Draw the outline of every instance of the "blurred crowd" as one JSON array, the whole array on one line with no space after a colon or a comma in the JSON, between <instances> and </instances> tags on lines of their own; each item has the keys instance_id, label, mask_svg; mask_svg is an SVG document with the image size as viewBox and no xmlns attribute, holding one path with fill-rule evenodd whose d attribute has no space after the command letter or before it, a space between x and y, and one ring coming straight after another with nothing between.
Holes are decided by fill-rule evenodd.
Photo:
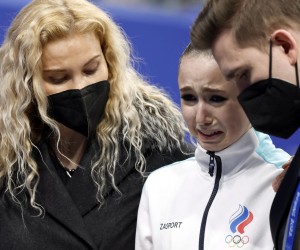
<instances>
[{"instance_id":1,"label":"blurred crowd","mask_svg":"<svg viewBox=\"0 0 300 250\"><path fill-rule=\"evenodd\" d=\"M111 4L130 5L134 4L135 5L149 5L158 6L173 7L184 7L197 4L198 5L203 3L205 1L203 0L121 0L123 1L117 0L94 0L94 2Z\"/></svg>"}]
</instances>

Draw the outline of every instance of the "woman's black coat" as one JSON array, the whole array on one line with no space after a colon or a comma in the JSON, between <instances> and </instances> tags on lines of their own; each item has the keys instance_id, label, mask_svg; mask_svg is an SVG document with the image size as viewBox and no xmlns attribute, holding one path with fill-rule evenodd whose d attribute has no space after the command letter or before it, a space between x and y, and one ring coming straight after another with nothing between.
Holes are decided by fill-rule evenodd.
<instances>
[{"instance_id":1,"label":"woman's black coat","mask_svg":"<svg viewBox=\"0 0 300 250\"><path fill-rule=\"evenodd\" d=\"M2 192L0 203L0 249L7 250L79 250L90 249L121 250L134 249L135 232L137 213L142 187L144 180L131 163L124 158L124 164L116 169L115 178L115 183L122 193L120 196L109 184L104 192L105 203L100 209L96 199L96 188L91 179L89 166L93 149L88 149L89 153L85 154L81 163L84 168L77 168L71 180L64 179L65 174L62 168L57 166L48 151L48 146L43 142L39 147L40 152L35 152L39 168L40 180L38 185L36 201L44 208L44 214L41 218L27 203L23 202L23 209L13 201L10 196ZM182 154L179 150L172 153L160 153L156 150L148 150L146 154L147 171L150 172L164 165L187 158L191 155ZM18 198L24 200L29 195L19 194Z\"/></svg>"}]
</instances>

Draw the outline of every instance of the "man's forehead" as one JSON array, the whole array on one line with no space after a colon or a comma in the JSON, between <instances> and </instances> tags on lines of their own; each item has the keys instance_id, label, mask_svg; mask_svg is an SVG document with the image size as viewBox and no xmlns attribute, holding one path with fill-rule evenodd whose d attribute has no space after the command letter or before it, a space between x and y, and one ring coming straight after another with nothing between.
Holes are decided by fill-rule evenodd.
<instances>
[{"instance_id":1,"label":"man's forehead","mask_svg":"<svg viewBox=\"0 0 300 250\"><path fill-rule=\"evenodd\" d=\"M227 54L216 56L216 60L221 71L226 80L231 80L243 69L241 68L245 68L247 64L246 60L243 59L243 57L239 57L238 55L234 56L235 54L231 56L227 55L230 53L225 53Z\"/></svg>"},{"instance_id":2,"label":"man's forehead","mask_svg":"<svg viewBox=\"0 0 300 250\"><path fill-rule=\"evenodd\" d=\"M225 30L219 34L216 38L212 44L212 52L215 58L221 57L228 56L232 57L233 56L238 52L239 48L239 47L234 38L232 34L229 30Z\"/></svg>"},{"instance_id":3,"label":"man's forehead","mask_svg":"<svg viewBox=\"0 0 300 250\"><path fill-rule=\"evenodd\" d=\"M231 80L243 67L246 67L247 62L247 58L243 54L246 50L240 48L235 41L231 32L229 31L223 31L216 39L212 46L212 52L217 62L222 73L227 80Z\"/></svg>"}]
</instances>

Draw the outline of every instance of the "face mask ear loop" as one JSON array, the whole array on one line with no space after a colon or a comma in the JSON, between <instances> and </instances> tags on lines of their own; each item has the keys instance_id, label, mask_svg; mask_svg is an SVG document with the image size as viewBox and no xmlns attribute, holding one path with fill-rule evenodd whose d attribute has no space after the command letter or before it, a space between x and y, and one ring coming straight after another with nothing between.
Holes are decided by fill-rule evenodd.
<instances>
[{"instance_id":1,"label":"face mask ear loop","mask_svg":"<svg viewBox=\"0 0 300 250\"><path fill-rule=\"evenodd\" d=\"M296 78L297 87L299 88L299 79L298 68L297 61L295 64Z\"/></svg>"},{"instance_id":2,"label":"face mask ear loop","mask_svg":"<svg viewBox=\"0 0 300 250\"><path fill-rule=\"evenodd\" d=\"M269 58L269 79L273 78L272 77L272 39L270 39L269 47L270 45L269 50L269 55L270 53Z\"/></svg>"}]
</instances>

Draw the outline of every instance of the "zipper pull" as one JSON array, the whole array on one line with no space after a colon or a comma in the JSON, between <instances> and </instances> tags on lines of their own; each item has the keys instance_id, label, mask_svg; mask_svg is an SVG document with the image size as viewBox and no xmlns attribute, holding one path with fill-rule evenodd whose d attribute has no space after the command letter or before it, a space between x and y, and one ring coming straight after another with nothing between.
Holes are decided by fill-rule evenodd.
<instances>
[{"instance_id":1,"label":"zipper pull","mask_svg":"<svg viewBox=\"0 0 300 250\"><path fill-rule=\"evenodd\" d=\"M212 178L214 171L215 163L214 158L215 160L215 153L211 151L207 151L207 155L208 153L210 157L209 164L209 170L208 172Z\"/></svg>"}]
</instances>

